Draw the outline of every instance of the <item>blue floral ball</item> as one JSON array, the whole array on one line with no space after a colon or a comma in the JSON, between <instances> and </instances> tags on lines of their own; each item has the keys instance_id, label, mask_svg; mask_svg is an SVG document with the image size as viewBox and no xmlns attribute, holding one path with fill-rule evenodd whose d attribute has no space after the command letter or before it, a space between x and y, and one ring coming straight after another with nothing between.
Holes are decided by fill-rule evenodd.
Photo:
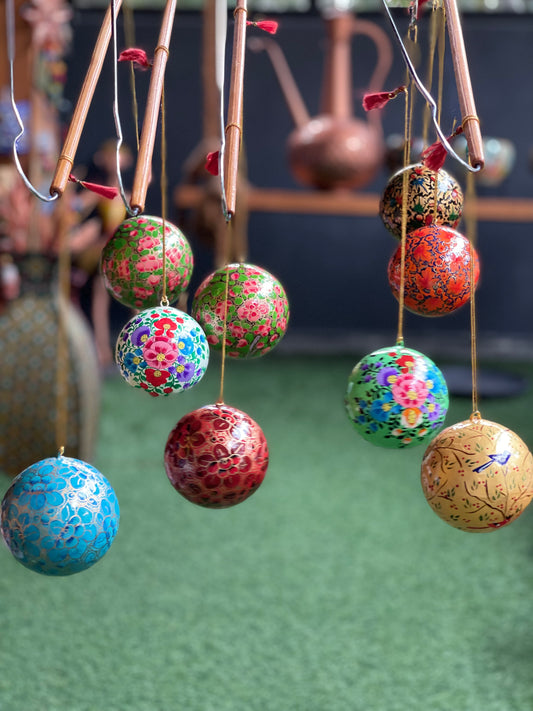
<instances>
[{"instance_id":1,"label":"blue floral ball","mask_svg":"<svg viewBox=\"0 0 533 711\"><path fill-rule=\"evenodd\" d=\"M354 368L349 378L345 398L345 404L348 416L361 436L376 445L391 448L401 448L419 445L433 438L442 427L447 413L449 401L447 385L441 371L428 357L419 352L398 344L392 347L383 348L373 352L361 359Z\"/></svg>"},{"instance_id":2,"label":"blue floral ball","mask_svg":"<svg viewBox=\"0 0 533 711\"><path fill-rule=\"evenodd\" d=\"M102 558L115 538L119 524L119 505L114 491L107 479L94 467L80 460L59 455L58 457L44 459L28 467L15 478L3 499L1 509L1 529L3 537L12 554L21 564L35 572L53 576L66 576L85 570Z\"/></svg>"},{"instance_id":3,"label":"blue floral ball","mask_svg":"<svg viewBox=\"0 0 533 711\"><path fill-rule=\"evenodd\" d=\"M197 384L206 372L209 360L209 346L204 332L199 324L189 315L175 308L169 306L146 309L126 323L118 337L115 352L115 358L122 376L130 385L144 389L152 396L166 395L187 389Z\"/></svg>"}]
</instances>

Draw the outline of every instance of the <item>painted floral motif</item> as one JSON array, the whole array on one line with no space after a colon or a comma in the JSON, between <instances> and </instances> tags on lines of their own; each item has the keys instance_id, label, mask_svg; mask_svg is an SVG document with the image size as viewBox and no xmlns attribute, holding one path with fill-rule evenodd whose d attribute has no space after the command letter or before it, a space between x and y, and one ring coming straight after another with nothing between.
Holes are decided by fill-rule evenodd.
<instances>
[{"instance_id":1,"label":"painted floral motif","mask_svg":"<svg viewBox=\"0 0 533 711\"><path fill-rule=\"evenodd\" d=\"M169 435L165 450L165 467L168 478L176 490L191 502L209 508L226 508L242 502L257 490L264 478L268 465L268 449L266 439L259 425L245 413L221 403L200 408L184 416Z\"/></svg>"},{"instance_id":2,"label":"painted floral motif","mask_svg":"<svg viewBox=\"0 0 533 711\"><path fill-rule=\"evenodd\" d=\"M442 373L430 359L417 351L397 345L390 348L382 348L364 357L354 368L349 378L345 401L348 416L357 430L365 439L379 446L399 448L418 445L433 437L443 424L448 408L448 391Z\"/></svg>"},{"instance_id":3,"label":"painted floral motif","mask_svg":"<svg viewBox=\"0 0 533 711\"><path fill-rule=\"evenodd\" d=\"M106 287L113 297L121 303L136 309L149 308L160 304L163 293L163 223L162 218L144 215L139 217L131 217L123 222L104 246L101 257L101 271ZM181 231L173 224L165 221L166 289L166 294L170 303L176 302L180 295L188 286L193 270L193 256L189 243Z\"/></svg>"},{"instance_id":4,"label":"painted floral motif","mask_svg":"<svg viewBox=\"0 0 533 711\"><path fill-rule=\"evenodd\" d=\"M116 361L125 380L132 386L143 388L152 396L166 395L184 390L197 384L206 372L209 358L209 348L204 332L197 322L187 314L171 307L158 307L145 310L128 321L122 330L117 340L115 354Z\"/></svg>"},{"instance_id":5,"label":"painted floral motif","mask_svg":"<svg viewBox=\"0 0 533 711\"><path fill-rule=\"evenodd\" d=\"M415 164L399 171L390 178L380 203L379 212L385 226L396 238L401 239L403 188L403 177L404 171L408 173L407 223L406 228L407 233L435 222L455 228L458 224L462 215L463 203L463 193L457 181L445 171L441 169L437 173L421 164ZM435 193L437 193L437 208L435 220Z\"/></svg>"},{"instance_id":6,"label":"painted floral motif","mask_svg":"<svg viewBox=\"0 0 533 711\"><path fill-rule=\"evenodd\" d=\"M429 445L424 455L421 470L421 483L425 497L436 514L451 526L469 532L488 532L496 530L517 519L533 499L533 458L525 443L514 432L499 424L473 416L470 420L458 423L444 429Z\"/></svg>"},{"instance_id":7,"label":"painted floral motif","mask_svg":"<svg viewBox=\"0 0 533 711\"><path fill-rule=\"evenodd\" d=\"M432 225L412 232L406 242L404 302L407 309L420 315L433 317L445 315L461 307L470 300L471 248L469 241L457 231L444 226ZM388 277L392 292L398 300L399 296L401 277L401 246L398 246L388 265ZM474 249L474 275L476 287L479 279L479 258Z\"/></svg>"},{"instance_id":8,"label":"painted floral motif","mask_svg":"<svg viewBox=\"0 0 533 711\"><path fill-rule=\"evenodd\" d=\"M209 344L217 350L221 349L224 335L224 318L227 313L226 344L226 354L231 357L257 357L265 354L278 344L286 332L289 316L289 306L285 292L279 281L264 269L247 264L232 264L214 272L205 279L196 291L191 310L193 316L205 330ZM228 279L228 299L225 298Z\"/></svg>"},{"instance_id":9,"label":"painted floral motif","mask_svg":"<svg viewBox=\"0 0 533 711\"><path fill-rule=\"evenodd\" d=\"M27 568L44 575L63 576L83 571L101 559L111 545L117 533L119 522L119 507L115 492L105 477L92 466L80 460L62 456L42 460L28 467L14 479L2 502L2 534L7 545L16 559Z\"/></svg>"}]
</instances>

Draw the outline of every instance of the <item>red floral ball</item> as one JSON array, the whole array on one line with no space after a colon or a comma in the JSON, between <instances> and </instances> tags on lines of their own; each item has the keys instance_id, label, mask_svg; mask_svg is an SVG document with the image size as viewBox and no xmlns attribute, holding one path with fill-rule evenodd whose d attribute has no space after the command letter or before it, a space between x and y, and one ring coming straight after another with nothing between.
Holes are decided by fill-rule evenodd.
<instances>
[{"instance_id":1,"label":"red floral ball","mask_svg":"<svg viewBox=\"0 0 533 711\"><path fill-rule=\"evenodd\" d=\"M468 240L458 232L448 227L433 224L410 232L406 241L404 301L406 309L418 314L431 317L445 315L464 305L470 299L471 255L471 246ZM389 263L388 270L389 283L395 298L399 298L401 275L401 244L396 250ZM474 249L474 281L476 287L479 279L479 259Z\"/></svg>"},{"instance_id":2,"label":"red floral ball","mask_svg":"<svg viewBox=\"0 0 533 711\"><path fill-rule=\"evenodd\" d=\"M222 403L202 407L184 416L177 424L168 437L164 457L166 473L174 488L190 502L209 508L227 508L242 502L255 492L264 479L269 459L267 442L259 425L246 413Z\"/></svg>"}]
</instances>

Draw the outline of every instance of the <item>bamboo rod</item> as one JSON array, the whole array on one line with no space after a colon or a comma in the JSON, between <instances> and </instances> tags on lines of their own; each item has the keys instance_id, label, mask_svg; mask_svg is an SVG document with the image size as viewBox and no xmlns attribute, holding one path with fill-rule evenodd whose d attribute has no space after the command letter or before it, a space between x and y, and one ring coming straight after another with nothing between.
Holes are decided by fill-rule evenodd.
<instances>
[{"instance_id":1,"label":"bamboo rod","mask_svg":"<svg viewBox=\"0 0 533 711\"><path fill-rule=\"evenodd\" d=\"M62 149L50 187L50 194L61 196L65 189L74 161L79 142L100 74L112 34L112 8L110 4L104 19L93 52L89 66ZM116 0L115 5L117 12L122 4L122 0Z\"/></svg>"},{"instance_id":2,"label":"bamboo rod","mask_svg":"<svg viewBox=\"0 0 533 711\"><path fill-rule=\"evenodd\" d=\"M484 153L479 121L476 111L462 31L456 0L444 0L450 45L456 80L459 102L461 110L463 132L467 142L471 166L475 168L483 168L484 162Z\"/></svg>"},{"instance_id":3,"label":"bamboo rod","mask_svg":"<svg viewBox=\"0 0 533 711\"><path fill-rule=\"evenodd\" d=\"M232 216L235 212L237 185L238 166L241 141L244 74L247 9L245 0L237 0L234 16L235 17L234 34L227 121L225 132L226 136L224 175L225 183L224 187L228 214Z\"/></svg>"},{"instance_id":4,"label":"bamboo rod","mask_svg":"<svg viewBox=\"0 0 533 711\"><path fill-rule=\"evenodd\" d=\"M166 66L168 58L170 41L176 8L176 0L167 0L160 31L158 45L155 51L149 89L142 130L130 204L133 210L142 212L144 208L147 190L151 175L151 166L159 115Z\"/></svg>"}]
</instances>

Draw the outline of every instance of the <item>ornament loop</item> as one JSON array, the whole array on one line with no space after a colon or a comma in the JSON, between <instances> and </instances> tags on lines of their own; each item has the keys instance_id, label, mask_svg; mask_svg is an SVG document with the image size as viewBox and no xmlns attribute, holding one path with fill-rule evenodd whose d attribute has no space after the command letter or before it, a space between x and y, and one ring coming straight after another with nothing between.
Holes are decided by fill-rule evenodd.
<instances>
[{"instance_id":1,"label":"ornament loop","mask_svg":"<svg viewBox=\"0 0 533 711\"><path fill-rule=\"evenodd\" d=\"M479 422L483 419L479 410L475 410L470 416L469 420L473 423Z\"/></svg>"}]
</instances>

